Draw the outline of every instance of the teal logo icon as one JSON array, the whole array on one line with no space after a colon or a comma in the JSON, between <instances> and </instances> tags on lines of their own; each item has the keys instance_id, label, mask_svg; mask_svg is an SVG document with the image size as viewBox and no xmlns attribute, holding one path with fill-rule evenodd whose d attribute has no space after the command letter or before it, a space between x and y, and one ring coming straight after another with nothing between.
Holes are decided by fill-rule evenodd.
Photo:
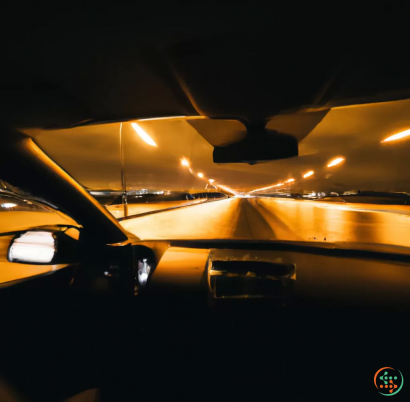
<instances>
[{"instance_id":1,"label":"teal logo icon","mask_svg":"<svg viewBox=\"0 0 410 402\"><path fill-rule=\"evenodd\" d=\"M403 376L400 370L389 367L383 367L377 371L374 377L374 382L376 387L381 395L387 396L391 396L396 394L402 389L403 385Z\"/></svg>"}]
</instances>

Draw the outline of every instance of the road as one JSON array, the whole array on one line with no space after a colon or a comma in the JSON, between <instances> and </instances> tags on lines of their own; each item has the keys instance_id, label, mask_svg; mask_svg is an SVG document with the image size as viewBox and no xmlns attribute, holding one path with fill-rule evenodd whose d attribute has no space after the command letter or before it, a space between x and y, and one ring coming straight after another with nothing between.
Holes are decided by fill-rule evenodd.
<instances>
[{"instance_id":1,"label":"road","mask_svg":"<svg viewBox=\"0 0 410 402\"><path fill-rule=\"evenodd\" d=\"M170 201L160 203L156 202L157 203L152 202L132 204L128 204L128 216L142 214L167 208L173 208L182 206L199 204L208 201L205 199L198 199L194 200ZM124 206L121 204L117 204L115 205L111 205L106 207L107 209L116 219L124 217Z\"/></svg>"},{"instance_id":2,"label":"road","mask_svg":"<svg viewBox=\"0 0 410 402\"><path fill-rule=\"evenodd\" d=\"M401 212L391 211L385 206L366 204L339 204L313 201L264 198L231 198L132 219L120 222L126 229L144 239L235 239L346 242L368 243L410 247L410 207L400 207Z\"/></svg>"}]
</instances>

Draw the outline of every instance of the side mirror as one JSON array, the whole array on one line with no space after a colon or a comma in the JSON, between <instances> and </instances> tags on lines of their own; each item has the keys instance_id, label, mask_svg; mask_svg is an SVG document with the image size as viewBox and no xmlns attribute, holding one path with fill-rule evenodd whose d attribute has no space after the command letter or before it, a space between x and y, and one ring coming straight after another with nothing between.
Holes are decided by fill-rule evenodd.
<instances>
[{"instance_id":1,"label":"side mirror","mask_svg":"<svg viewBox=\"0 0 410 402\"><path fill-rule=\"evenodd\" d=\"M68 227L60 228L40 228L18 233L11 242L7 254L8 261L29 264L57 264L74 262L78 259L79 249L78 243L80 231L74 227L66 228Z\"/></svg>"},{"instance_id":2,"label":"side mirror","mask_svg":"<svg viewBox=\"0 0 410 402\"><path fill-rule=\"evenodd\" d=\"M43 267L57 265L75 268L70 275L71 283L77 290L95 293L137 294L144 289L155 266L155 254L148 246L130 241L114 244L105 244L95 240L91 234L79 228L72 226L44 226L23 231L15 232L11 240L8 235L7 260L12 263L34 265L40 265L44 268L42 272L36 271L36 276L42 273L57 272L51 267ZM29 277L31 275L17 276L16 280Z\"/></svg>"}]
</instances>

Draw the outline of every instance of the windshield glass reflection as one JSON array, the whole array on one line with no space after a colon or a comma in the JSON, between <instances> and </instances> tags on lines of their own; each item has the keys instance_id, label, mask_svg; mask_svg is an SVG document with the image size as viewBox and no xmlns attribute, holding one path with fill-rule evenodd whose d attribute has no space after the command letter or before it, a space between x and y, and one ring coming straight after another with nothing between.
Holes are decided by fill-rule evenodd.
<instances>
[{"instance_id":1,"label":"windshield glass reflection","mask_svg":"<svg viewBox=\"0 0 410 402\"><path fill-rule=\"evenodd\" d=\"M410 147L407 134L410 124L407 112L410 101L400 101L330 110L308 135L284 118L275 117L266 124L269 129L286 130L299 139L299 157L254 164L238 163L214 164L212 155L214 146L224 146L243 139L246 134L245 126L240 121L194 118L151 119L101 125L87 126L55 131L30 131L37 142L49 155L75 178L130 231L142 239L219 239L280 240L330 242L351 242L409 247L408 217L410 213L410 163L407 157Z\"/></svg>"}]
</instances>

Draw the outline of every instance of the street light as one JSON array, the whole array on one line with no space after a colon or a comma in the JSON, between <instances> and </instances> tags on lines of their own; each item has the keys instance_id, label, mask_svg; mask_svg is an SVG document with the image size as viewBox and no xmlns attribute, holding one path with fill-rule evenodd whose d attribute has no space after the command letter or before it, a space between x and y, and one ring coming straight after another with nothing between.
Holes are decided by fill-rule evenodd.
<instances>
[{"instance_id":1,"label":"street light","mask_svg":"<svg viewBox=\"0 0 410 402\"><path fill-rule=\"evenodd\" d=\"M203 178L204 177L203 173L198 173L198 175L197 173L198 177Z\"/></svg>"},{"instance_id":2,"label":"street light","mask_svg":"<svg viewBox=\"0 0 410 402\"><path fill-rule=\"evenodd\" d=\"M135 131L140 137L140 138L148 144L152 146L158 147L157 146L157 145L151 137L136 123L131 123L131 125Z\"/></svg>"},{"instance_id":3,"label":"street light","mask_svg":"<svg viewBox=\"0 0 410 402\"><path fill-rule=\"evenodd\" d=\"M189 167L189 161L187 159L184 158L181 160L181 164L184 166Z\"/></svg>"},{"instance_id":4,"label":"street light","mask_svg":"<svg viewBox=\"0 0 410 402\"><path fill-rule=\"evenodd\" d=\"M314 171L310 171L308 172L302 176L304 177L302 178L307 178L313 175L314 173Z\"/></svg>"},{"instance_id":5,"label":"street light","mask_svg":"<svg viewBox=\"0 0 410 402\"><path fill-rule=\"evenodd\" d=\"M216 180L212 179L207 180L211 183L212 183Z\"/></svg>"},{"instance_id":6,"label":"street light","mask_svg":"<svg viewBox=\"0 0 410 402\"><path fill-rule=\"evenodd\" d=\"M266 187L257 189L250 191L250 193L258 191L261 191L269 189L276 187L279 187L285 184L283 183L280 183Z\"/></svg>"},{"instance_id":7,"label":"street light","mask_svg":"<svg viewBox=\"0 0 410 402\"><path fill-rule=\"evenodd\" d=\"M343 157L339 157L334 159L327 165L327 167L331 167L335 166L339 164L345 160Z\"/></svg>"},{"instance_id":8,"label":"street light","mask_svg":"<svg viewBox=\"0 0 410 402\"><path fill-rule=\"evenodd\" d=\"M289 179L285 182L288 183L293 182L296 180L292 178L290 179Z\"/></svg>"},{"instance_id":9,"label":"street light","mask_svg":"<svg viewBox=\"0 0 410 402\"><path fill-rule=\"evenodd\" d=\"M388 137L382 141L380 142L385 142L394 141L400 139L401 139L410 135L410 129L409 129L394 135L392 135Z\"/></svg>"}]
</instances>

